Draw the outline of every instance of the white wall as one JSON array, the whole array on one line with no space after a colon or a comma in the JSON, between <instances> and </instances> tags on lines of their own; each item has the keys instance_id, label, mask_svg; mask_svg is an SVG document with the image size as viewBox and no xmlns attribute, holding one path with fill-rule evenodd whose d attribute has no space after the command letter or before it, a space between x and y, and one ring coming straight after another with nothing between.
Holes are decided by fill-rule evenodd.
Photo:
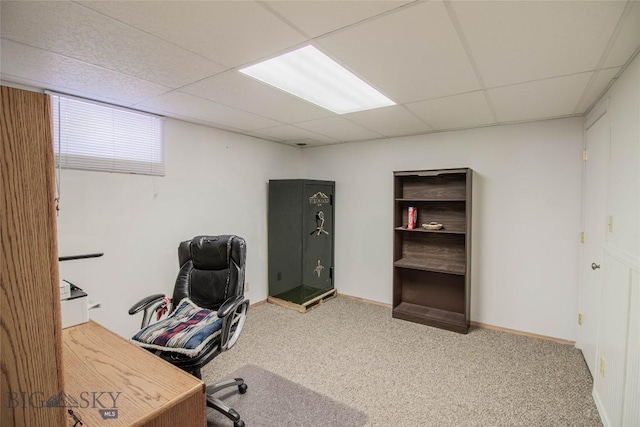
<instances>
[{"instance_id":1,"label":"white wall","mask_svg":"<svg viewBox=\"0 0 640 427\"><path fill-rule=\"evenodd\" d=\"M342 293L390 304L392 291L392 172L396 170L471 167L474 171L472 290L471 316L474 321L571 340L576 336L578 247L579 243L582 130L583 119L575 118L312 148L303 150L174 120L166 122L167 177L154 177L62 170L62 197L59 221L59 253L63 255L104 251L103 258L61 263L61 276L81 286L104 307L92 313L93 318L126 337L137 331L139 316L131 318L126 313L132 303L153 292L171 293L177 269L177 243L198 234L236 233L248 239L248 295L253 302L267 297L267 183L269 179L300 178L336 180L336 287Z\"/></svg>"},{"instance_id":2,"label":"white wall","mask_svg":"<svg viewBox=\"0 0 640 427\"><path fill-rule=\"evenodd\" d=\"M165 128L166 154L166 177L157 177L65 170L61 171L61 209L58 219L59 252L61 256L97 252L106 253L102 258L62 262L60 266L61 276L83 288L91 299L102 302L102 308L91 312L92 318L125 337L131 336L139 328L140 314L134 317L127 314L129 307L144 296L155 293L171 293L178 269L177 250L178 243L199 234L236 234L245 238L248 246L247 265L248 296L253 302L267 298L267 192L269 179L298 177L302 153L300 149L175 120L167 120Z\"/></svg>"},{"instance_id":3,"label":"white wall","mask_svg":"<svg viewBox=\"0 0 640 427\"><path fill-rule=\"evenodd\" d=\"M478 322L570 340L576 339L577 279L579 251L583 118L574 118L346 144L304 149L304 177L311 179L336 180L336 287L341 293L387 303L392 301L393 171L469 167L474 169L471 319Z\"/></svg>"}]
</instances>

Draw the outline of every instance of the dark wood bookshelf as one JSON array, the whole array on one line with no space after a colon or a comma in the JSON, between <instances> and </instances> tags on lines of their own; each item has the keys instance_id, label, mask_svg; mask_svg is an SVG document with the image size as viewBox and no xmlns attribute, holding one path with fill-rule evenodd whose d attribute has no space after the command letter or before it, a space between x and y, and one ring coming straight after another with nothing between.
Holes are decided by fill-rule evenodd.
<instances>
[{"instance_id":1,"label":"dark wood bookshelf","mask_svg":"<svg viewBox=\"0 0 640 427\"><path fill-rule=\"evenodd\" d=\"M429 307L421 305L402 302L394 310L394 317L418 323L429 324L429 325L451 330L457 332L466 333L468 329L464 314Z\"/></svg>"},{"instance_id":2,"label":"dark wood bookshelf","mask_svg":"<svg viewBox=\"0 0 640 427\"><path fill-rule=\"evenodd\" d=\"M393 317L459 332L466 333L469 327L470 291L471 215L472 169L460 169L394 172L394 238ZM417 209L417 223L415 229L407 229L409 206ZM421 225L436 222L444 226L439 230L424 229Z\"/></svg>"},{"instance_id":3,"label":"dark wood bookshelf","mask_svg":"<svg viewBox=\"0 0 640 427\"><path fill-rule=\"evenodd\" d=\"M453 230L448 230L442 229L436 230L420 228L414 229L408 229L405 227L398 227L394 229L397 231L409 232L428 233L454 234L463 234L467 233L465 231Z\"/></svg>"},{"instance_id":4,"label":"dark wood bookshelf","mask_svg":"<svg viewBox=\"0 0 640 427\"><path fill-rule=\"evenodd\" d=\"M466 200L463 198L453 198L443 199L431 198L427 199L423 198L419 199L415 198L407 199L409 198L398 198L400 199L396 199L396 201L401 202L434 202L438 203L445 202L463 202Z\"/></svg>"},{"instance_id":5,"label":"dark wood bookshelf","mask_svg":"<svg viewBox=\"0 0 640 427\"><path fill-rule=\"evenodd\" d=\"M427 261L408 258L403 258L394 262L394 266L400 268L428 271L445 273L459 275L465 275L466 271L466 266L464 263L456 264L452 262L451 263L443 262L440 260Z\"/></svg>"}]
</instances>

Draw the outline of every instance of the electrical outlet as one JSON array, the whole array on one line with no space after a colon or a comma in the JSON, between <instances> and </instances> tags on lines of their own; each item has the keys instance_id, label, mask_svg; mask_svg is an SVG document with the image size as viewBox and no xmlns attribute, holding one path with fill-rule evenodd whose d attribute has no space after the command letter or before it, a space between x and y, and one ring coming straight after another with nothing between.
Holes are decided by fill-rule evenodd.
<instances>
[{"instance_id":1,"label":"electrical outlet","mask_svg":"<svg viewBox=\"0 0 640 427\"><path fill-rule=\"evenodd\" d=\"M244 287L245 292L248 292L249 290L249 283L250 282L246 281Z\"/></svg>"},{"instance_id":2,"label":"electrical outlet","mask_svg":"<svg viewBox=\"0 0 640 427\"><path fill-rule=\"evenodd\" d=\"M600 359L600 364L599 368L601 376L604 377L605 375L605 359L606 358L602 357Z\"/></svg>"},{"instance_id":3,"label":"electrical outlet","mask_svg":"<svg viewBox=\"0 0 640 427\"><path fill-rule=\"evenodd\" d=\"M582 325L583 321L583 317L582 313L579 313L578 316L578 324L581 325Z\"/></svg>"}]
</instances>

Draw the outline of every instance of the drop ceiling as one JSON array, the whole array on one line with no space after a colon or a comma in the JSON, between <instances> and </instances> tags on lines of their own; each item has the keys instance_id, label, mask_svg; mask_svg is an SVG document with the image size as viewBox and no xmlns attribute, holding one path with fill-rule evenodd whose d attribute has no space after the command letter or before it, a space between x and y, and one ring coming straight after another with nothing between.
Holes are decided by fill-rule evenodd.
<instances>
[{"instance_id":1,"label":"drop ceiling","mask_svg":"<svg viewBox=\"0 0 640 427\"><path fill-rule=\"evenodd\" d=\"M1 25L0 78L5 82L81 96L282 143L315 146L517 122L584 115L640 49L640 2L636 1L144 1L1 1ZM366 111L339 115L275 89L240 73L238 69L309 44L313 45L392 99L397 105Z\"/></svg>"}]
</instances>

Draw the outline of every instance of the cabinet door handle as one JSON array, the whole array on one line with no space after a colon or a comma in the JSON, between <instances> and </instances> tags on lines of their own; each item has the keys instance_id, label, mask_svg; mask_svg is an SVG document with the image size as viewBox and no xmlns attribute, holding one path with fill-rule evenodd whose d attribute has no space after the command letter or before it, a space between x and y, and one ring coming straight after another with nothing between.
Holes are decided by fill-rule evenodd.
<instances>
[{"instance_id":1,"label":"cabinet door handle","mask_svg":"<svg viewBox=\"0 0 640 427\"><path fill-rule=\"evenodd\" d=\"M591 266L592 270L600 269L600 265L595 263L592 263Z\"/></svg>"}]
</instances>

